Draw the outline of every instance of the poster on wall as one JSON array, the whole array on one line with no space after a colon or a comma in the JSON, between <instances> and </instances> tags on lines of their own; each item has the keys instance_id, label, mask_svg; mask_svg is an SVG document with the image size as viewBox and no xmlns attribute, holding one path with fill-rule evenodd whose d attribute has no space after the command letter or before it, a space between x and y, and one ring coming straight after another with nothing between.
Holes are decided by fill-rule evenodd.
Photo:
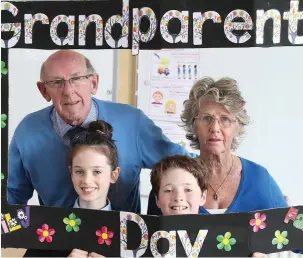
<instances>
[{"instance_id":1,"label":"poster on wall","mask_svg":"<svg viewBox=\"0 0 303 258\"><path fill-rule=\"evenodd\" d=\"M154 120L173 121L178 122L183 108L183 103L188 97L191 88L197 79L201 77L200 66L200 51L197 49L173 49L169 50L160 50L151 52L151 69L148 88L149 88L149 97L147 115Z\"/></svg>"},{"instance_id":2,"label":"poster on wall","mask_svg":"<svg viewBox=\"0 0 303 258\"><path fill-rule=\"evenodd\" d=\"M199 78L200 67L200 51L197 49L174 49L176 50L170 49L172 50L160 50L151 52L152 57L151 78L151 86L157 86L164 87L162 86L177 87L191 87L194 81Z\"/></svg>"},{"instance_id":3,"label":"poster on wall","mask_svg":"<svg viewBox=\"0 0 303 258\"><path fill-rule=\"evenodd\" d=\"M190 88L176 88L166 86L162 87L149 87L149 97L150 97L148 105L148 116L154 120L173 121L177 122L180 121L180 116L183 109L183 102L187 99L189 94Z\"/></svg>"}]
</instances>

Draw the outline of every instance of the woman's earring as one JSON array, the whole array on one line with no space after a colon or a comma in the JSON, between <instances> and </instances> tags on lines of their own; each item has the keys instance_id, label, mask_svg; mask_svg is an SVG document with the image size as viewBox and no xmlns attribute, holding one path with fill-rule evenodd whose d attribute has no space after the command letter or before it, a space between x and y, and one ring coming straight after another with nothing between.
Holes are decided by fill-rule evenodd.
<instances>
[{"instance_id":1,"label":"woman's earring","mask_svg":"<svg viewBox=\"0 0 303 258\"><path fill-rule=\"evenodd\" d=\"M194 133L192 137L193 137L193 140L196 140L197 138L197 137Z\"/></svg>"}]
</instances>

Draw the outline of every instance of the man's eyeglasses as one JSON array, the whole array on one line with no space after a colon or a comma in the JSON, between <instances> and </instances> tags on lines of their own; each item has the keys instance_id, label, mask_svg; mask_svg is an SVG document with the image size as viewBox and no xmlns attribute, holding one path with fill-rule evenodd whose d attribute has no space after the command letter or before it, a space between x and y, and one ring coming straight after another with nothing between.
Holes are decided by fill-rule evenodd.
<instances>
[{"instance_id":1,"label":"man's eyeglasses","mask_svg":"<svg viewBox=\"0 0 303 258\"><path fill-rule=\"evenodd\" d=\"M88 74L88 75L73 77L67 80L61 79L50 81L44 81L43 83L48 86L52 88L60 88L58 89L64 88L67 81L72 85L76 86L80 86L86 82L93 74Z\"/></svg>"},{"instance_id":2,"label":"man's eyeglasses","mask_svg":"<svg viewBox=\"0 0 303 258\"><path fill-rule=\"evenodd\" d=\"M224 128L227 128L231 126L231 124L237 121L237 119L232 119L227 116L220 116L220 118L215 118L214 116L210 115L205 115L202 117L195 117L195 119L201 121L203 125L208 127L212 125L217 120L220 126Z\"/></svg>"}]
</instances>

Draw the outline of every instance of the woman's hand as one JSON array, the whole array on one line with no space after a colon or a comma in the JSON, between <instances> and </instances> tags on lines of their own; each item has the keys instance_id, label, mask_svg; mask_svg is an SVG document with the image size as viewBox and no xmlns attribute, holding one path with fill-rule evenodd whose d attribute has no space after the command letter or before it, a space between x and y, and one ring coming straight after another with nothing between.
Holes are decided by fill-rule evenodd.
<instances>
[{"instance_id":1,"label":"woman's hand","mask_svg":"<svg viewBox=\"0 0 303 258\"><path fill-rule=\"evenodd\" d=\"M254 253L253 253L252 257L257 257L262 258L260 257L264 258L267 258L268 256L267 255L263 253L256 252Z\"/></svg>"},{"instance_id":2,"label":"woman's hand","mask_svg":"<svg viewBox=\"0 0 303 258\"><path fill-rule=\"evenodd\" d=\"M100 257L105 258L105 257L97 253L93 252L91 253L90 254L89 252L88 257L93 257L91 258L96 257Z\"/></svg>"},{"instance_id":3,"label":"woman's hand","mask_svg":"<svg viewBox=\"0 0 303 258\"><path fill-rule=\"evenodd\" d=\"M70 253L68 257L81 257L85 258L83 257L87 258L88 256L88 252L83 250L77 249L73 249L71 253Z\"/></svg>"}]
</instances>

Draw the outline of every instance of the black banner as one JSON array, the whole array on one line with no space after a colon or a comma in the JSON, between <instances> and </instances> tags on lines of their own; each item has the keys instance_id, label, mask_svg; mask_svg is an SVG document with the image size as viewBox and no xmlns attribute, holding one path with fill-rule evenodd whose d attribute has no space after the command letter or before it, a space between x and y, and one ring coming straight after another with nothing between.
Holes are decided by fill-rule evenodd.
<instances>
[{"instance_id":1,"label":"black banner","mask_svg":"<svg viewBox=\"0 0 303 258\"><path fill-rule=\"evenodd\" d=\"M158 257L164 254L174 257L230 257L249 256L255 252L271 253L302 248L303 228L303 206L257 211L246 213L235 213L215 215L152 216L140 215L128 212L103 211L35 206L3 205L1 222L2 234L2 247L28 248L69 251L75 248L99 253L107 257Z\"/></svg>"},{"instance_id":2,"label":"black banner","mask_svg":"<svg viewBox=\"0 0 303 258\"><path fill-rule=\"evenodd\" d=\"M214 48L291 46L303 45L303 27L301 23L303 18L299 0L289 1L274 0L268 1L250 1L218 0L210 1L182 0L178 1L174 0L167 1L155 0L150 1L144 0L112 0L110 1L79 1L39 2L13 2L2 3L2 47L49 49L60 49L64 48L75 49L110 49L114 48L125 49L132 49L133 55L137 55L140 49L193 48Z\"/></svg>"}]
</instances>

